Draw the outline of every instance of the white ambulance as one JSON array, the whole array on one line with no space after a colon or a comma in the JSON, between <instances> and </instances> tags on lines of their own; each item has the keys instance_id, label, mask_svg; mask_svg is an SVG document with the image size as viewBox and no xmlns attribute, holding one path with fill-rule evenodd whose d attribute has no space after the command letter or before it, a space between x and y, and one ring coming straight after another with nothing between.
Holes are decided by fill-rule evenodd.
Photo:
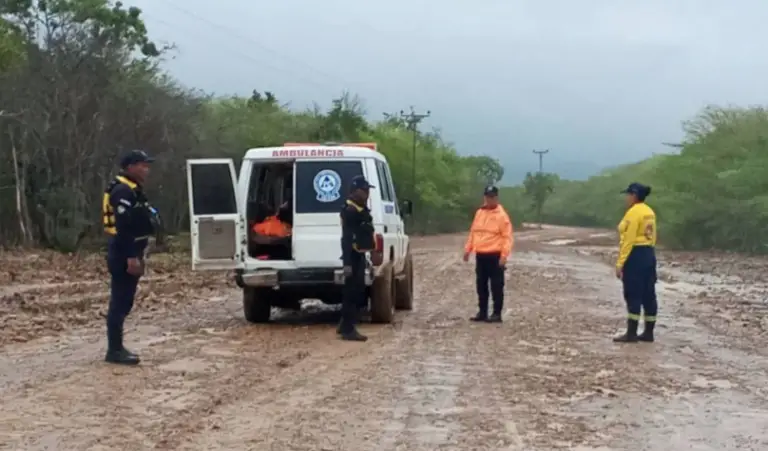
<instances>
[{"instance_id":1,"label":"white ambulance","mask_svg":"<svg viewBox=\"0 0 768 451\"><path fill-rule=\"evenodd\" d=\"M246 151L238 175L232 159L196 159L187 161L192 259L193 270L234 270L236 283L243 289L243 305L245 317L249 322L268 322L273 307L299 309L303 299L318 299L327 304L340 304L343 276L340 241L341 235L340 214L353 177L363 175L376 187L370 191L369 207L374 221L377 249L369 256L366 277L371 321L386 323L393 321L395 309L410 310L413 304L413 264L408 237L405 232L403 218L411 214L412 204L409 200L399 204L386 158L378 152L375 143L335 144L312 144L288 143L282 147L256 148ZM282 239L264 241L254 230L255 226L279 211L281 221L292 224L290 235Z\"/></svg>"}]
</instances>

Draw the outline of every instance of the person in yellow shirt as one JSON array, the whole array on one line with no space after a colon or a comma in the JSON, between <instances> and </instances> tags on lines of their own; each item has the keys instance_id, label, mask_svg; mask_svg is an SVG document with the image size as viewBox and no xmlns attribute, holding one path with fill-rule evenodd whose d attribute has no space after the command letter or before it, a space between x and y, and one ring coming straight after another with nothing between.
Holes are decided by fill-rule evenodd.
<instances>
[{"instance_id":1,"label":"person in yellow shirt","mask_svg":"<svg viewBox=\"0 0 768 451\"><path fill-rule=\"evenodd\" d=\"M513 246L513 228L508 214L499 203L498 196L498 188L494 186L487 186L484 192L484 205L476 212L465 247L464 259L466 263L473 252L476 256L476 281L479 309L478 313L470 320L480 322L502 322L503 296L506 264ZM493 314L488 318L488 309L489 293L493 298Z\"/></svg>"},{"instance_id":2,"label":"person in yellow shirt","mask_svg":"<svg viewBox=\"0 0 768 451\"><path fill-rule=\"evenodd\" d=\"M657 277L657 262L655 251L657 236L656 216L654 210L646 204L645 200L651 192L651 187L636 183L632 183L622 192L626 194L627 210L618 227L620 239L619 252L616 264L616 277L622 281L624 297L628 311L627 330L623 335L614 338L614 342L621 343L642 342L653 342L658 307L655 288ZM642 334L638 335L638 327L642 309L645 325Z\"/></svg>"}]
</instances>

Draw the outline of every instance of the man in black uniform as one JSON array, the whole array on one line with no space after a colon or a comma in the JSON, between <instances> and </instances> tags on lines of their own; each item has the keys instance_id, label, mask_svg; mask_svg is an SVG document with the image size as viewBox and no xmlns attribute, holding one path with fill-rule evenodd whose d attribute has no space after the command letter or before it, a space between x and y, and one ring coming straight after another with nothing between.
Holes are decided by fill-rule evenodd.
<instances>
[{"instance_id":1,"label":"man in black uniform","mask_svg":"<svg viewBox=\"0 0 768 451\"><path fill-rule=\"evenodd\" d=\"M108 244L107 264L111 277L110 299L107 316L107 330L108 348L105 360L112 363L134 365L139 364L139 356L125 349L123 345L123 331L124 321L132 309L139 279L144 273L144 254L149 238L154 232L156 223L154 210L149 204L142 190L142 186L149 172L149 165L153 160L143 151L134 150L122 157L120 163L121 171L106 189L103 197L102 212L104 229L109 237Z\"/></svg>"},{"instance_id":2,"label":"man in black uniform","mask_svg":"<svg viewBox=\"0 0 768 451\"><path fill-rule=\"evenodd\" d=\"M375 249L374 229L372 217L367 205L370 189L374 187L362 176L357 176L352 179L350 193L341 213L342 235L341 244L345 278L343 290L342 317L338 330L342 339L352 341L367 341L367 337L357 331L356 325L359 307L364 301L366 294L365 276L366 264L365 254Z\"/></svg>"}]
</instances>

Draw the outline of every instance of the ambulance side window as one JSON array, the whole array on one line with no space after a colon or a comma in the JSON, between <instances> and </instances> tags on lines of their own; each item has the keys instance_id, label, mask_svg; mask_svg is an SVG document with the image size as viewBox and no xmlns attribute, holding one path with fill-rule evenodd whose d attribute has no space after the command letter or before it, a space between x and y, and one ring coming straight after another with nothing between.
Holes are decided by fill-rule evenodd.
<instances>
[{"instance_id":1,"label":"ambulance side window","mask_svg":"<svg viewBox=\"0 0 768 451\"><path fill-rule=\"evenodd\" d=\"M395 211L398 216L400 215L399 205L398 204L396 192L391 174L388 166L383 164L383 166L385 173L388 187L389 187L391 194L392 201L395 205L394 204Z\"/></svg>"},{"instance_id":2,"label":"ambulance side window","mask_svg":"<svg viewBox=\"0 0 768 451\"><path fill-rule=\"evenodd\" d=\"M376 160L376 166L378 178L378 183L380 187L381 195L383 201L388 202L394 202L394 198L393 191L389 179L386 166L383 162Z\"/></svg>"}]
</instances>

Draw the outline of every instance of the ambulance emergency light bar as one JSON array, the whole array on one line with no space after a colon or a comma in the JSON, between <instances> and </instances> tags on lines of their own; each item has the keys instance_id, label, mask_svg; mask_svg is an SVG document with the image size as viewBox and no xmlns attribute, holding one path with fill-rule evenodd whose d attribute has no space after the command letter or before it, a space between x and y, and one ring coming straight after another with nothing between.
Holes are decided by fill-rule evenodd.
<instances>
[{"instance_id":1,"label":"ambulance emergency light bar","mask_svg":"<svg viewBox=\"0 0 768 451\"><path fill-rule=\"evenodd\" d=\"M377 145L375 142L355 143L342 143L328 142L323 144L317 143L306 143L288 142L283 144L283 147L313 146L345 146L366 148L377 152Z\"/></svg>"}]
</instances>

